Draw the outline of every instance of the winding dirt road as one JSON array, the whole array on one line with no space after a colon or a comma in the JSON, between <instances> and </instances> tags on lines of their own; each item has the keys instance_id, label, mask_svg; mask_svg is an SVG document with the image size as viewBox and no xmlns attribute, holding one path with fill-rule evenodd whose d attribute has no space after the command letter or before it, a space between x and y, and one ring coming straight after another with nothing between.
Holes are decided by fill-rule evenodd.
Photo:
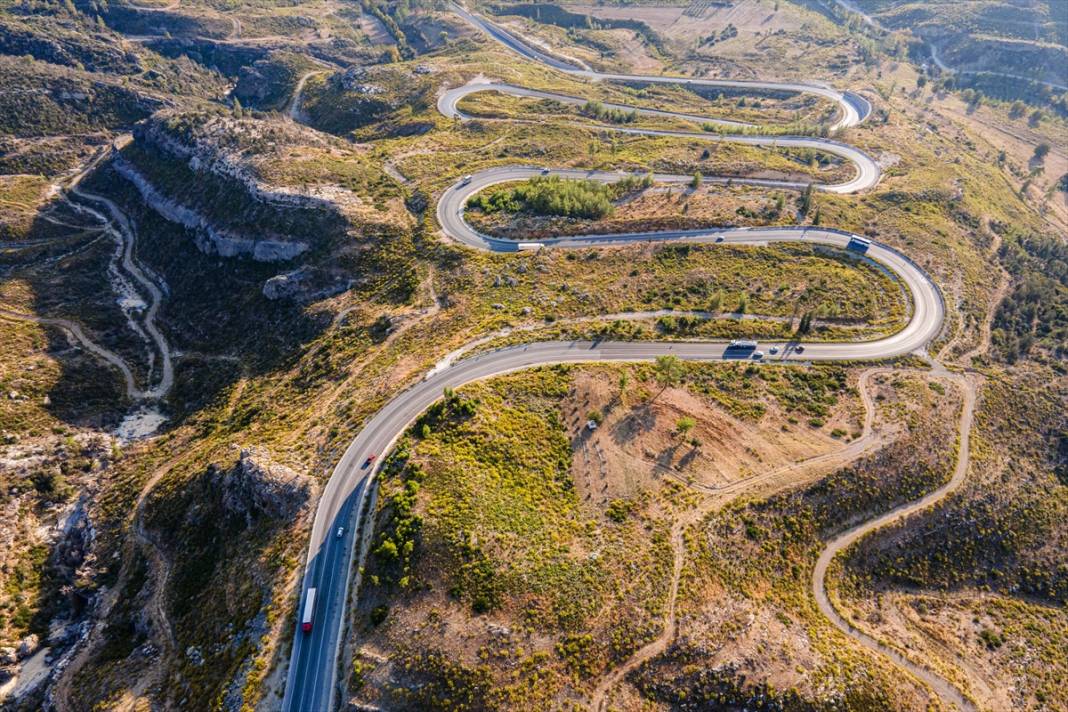
<instances>
[{"instance_id":1,"label":"winding dirt road","mask_svg":"<svg viewBox=\"0 0 1068 712\"><path fill-rule=\"evenodd\" d=\"M975 705L954 686L935 672L908 659L903 654L851 625L835 608L827 593L826 580L828 570L837 555L868 534L893 524L913 514L933 506L958 489L965 480L970 462L970 437L976 399L976 386L969 377L951 374L939 365L933 373L954 380L962 390L964 398L958 427L959 439L956 464L953 474L947 483L917 500L900 505L876 518L857 525L840 534L829 542L817 561L812 577L812 591L821 612L841 631L868 649L886 658L899 667L907 671L932 689L944 701L961 710L975 711Z\"/></svg>"}]
</instances>

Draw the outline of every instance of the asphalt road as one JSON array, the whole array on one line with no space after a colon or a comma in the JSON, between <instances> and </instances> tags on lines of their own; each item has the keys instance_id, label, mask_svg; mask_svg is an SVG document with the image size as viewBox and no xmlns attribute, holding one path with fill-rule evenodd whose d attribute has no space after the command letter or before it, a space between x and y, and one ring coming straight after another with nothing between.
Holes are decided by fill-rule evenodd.
<instances>
[{"instance_id":1,"label":"asphalt road","mask_svg":"<svg viewBox=\"0 0 1068 712\"><path fill-rule=\"evenodd\" d=\"M813 184L813 188L827 192L846 194L870 188L877 184L881 176L881 170L875 161L863 151L847 144L820 137L795 136L728 135L711 133L611 126L607 130L634 135L669 136L713 142L733 143L766 147L781 147L811 149L835 155L853 164L856 173L850 180L836 184ZM583 100L570 96L528 89L507 84L489 83L472 83L443 92L437 102L438 111L449 118L468 119L456 106L463 97L479 92L492 91L518 96L549 98L568 103L583 103ZM709 177L710 182L728 182L777 188L803 189L810 183L804 182L745 178ZM696 115L611 104L613 108L636 111L640 114L673 117L702 121L709 120ZM665 176L664 181L690 181L692 176Z\"/></svg>"},{"instance_id":2,"label":"asphalt road","mask_svg":"<svg viewBox=\"0 0 1068 712\"><path fill-rule=\"evenodd\" d=\"M569 74L597 81L619 81L633 83L655 83L678 84L684 86L699 86L815 94L833 102L839 107L840 117L830 128L836 130L856 125L863 121L871 111L871 104L861 96L850 92L840 92L826 85L814 83L715 79L660 75L634 75L596 72L560 59L541 50L482 16L468 11L456 3L449 3L453 12L483 32L523 57L546 65Z\"/></svg>"},{"instance_id":3,"label":"asphalt road","mask_svg":"<svg viewBox=\"0 0 1068 712\"><path fill-rule=\"evenodd\" d=\"M523 369L550 364L613 361L651 361L664 354L687 360L714 361L734 358L748 359L749 353L730 354L725 343L544 342L501 349L466 358L437 371L394 397L362 427L337 464L320 498L311 534L299 611L309 587L317 588L315 625L308 635L301 632L298 615L283 708L291 712L331 711L348 671L339 677L338 660L352 575L353 546L360 543L359 562L365 558L369 538L358 536L355 523L366 505L376 468L361 467L369 455L385 456L405 429L448 388ZM912 307L910 321L901 331L876 341L849 343L760 342L768 362L800 362L886 359L920 350L941 331L945 309L938 289L920 267L891 247L873 243L865 256L893 273L909 293ZM781 228L746 228L568 237L537 241L546 248L578 248L648 241L672 241L709 244L758 245L795 240L844 249L851 234L827 228L789 227ZM463 220L463 208L468 197L487 186L540 174L541 170L529 167L503 167L482 172L445 190L437 205L438 222L446 236L476 249L517 252L517 243L481 235ZM815 186L823 190L847 193L870 187L879 180L878 167L861 151L825 139L802 137L719 136L700 134L701 138L763 144L794 145L832 151L857 165L857 176L846 184ZM456 12L519 54L561 70L595 80L680 82L680 78L597 74L541 53L489 22L454 6ZM835 127L854 126L871 111L864 98L817 85L694 79L682 81L714 86L734 86L817 93L839 103L842 115ZM460 116L454 105L465 92L487 90L486 84L451 91L440 104L443 113ZM622 173L552 170L550 174L610 181L623 177ZM657 182L689 182L689 176L657 175ZM697 134L619 128L633 134L677 133L691 137ZM798 184L751 180L754 185L804 187ZM541 95L516 87L507 87L530 96ZM770 347L778 347L778 353L770 357ZM709 176L708 181L727 181Z\"/></svg>"},{"instance_id":4,"label":"asphalt road","mask_svg":"<svg viewBox=\"0 0 1068 712\"><path fill-rule=\"evenodd\" d=\"M406 428L447 389L517 370L548 364L608 361L652 361L659 355L672 354L684 360L711 361L749 357L744 351L732 357L724 343L608 342L545 342L503 349L464 359L436 373L399 394L369 420L344 453L322 495L316 515L303 591L314 584L318 591L316 626L310 635L296 631L285 710L332 710L336 685L336 663L351 571L350 551L355 542L352 522L354 513L363 509L373 471L360 469L367 456L386 454ZM901 331L875 341L848 343L805 343L803 355L797 351L800 342L761 342L760 347L767 354L774 345L780 353L765 358L769 362L868 360L891 358L922 349L941 329L945 311L939 291L926 274L903 254L874 242L866 256L894 273L909 292L912 308L911 319ZM823 228L759 228L577 237L545 241L546 247L575 248L654 240L737 245L797 241L844 248L850 234ZM482 236L464 223L458 209L472 185L451 187L439 203L438 216L447 235L475 248L515 252L516 244ZM343 538L335 537L338 526L346 528Z\"/></svg>"}]
</instances>

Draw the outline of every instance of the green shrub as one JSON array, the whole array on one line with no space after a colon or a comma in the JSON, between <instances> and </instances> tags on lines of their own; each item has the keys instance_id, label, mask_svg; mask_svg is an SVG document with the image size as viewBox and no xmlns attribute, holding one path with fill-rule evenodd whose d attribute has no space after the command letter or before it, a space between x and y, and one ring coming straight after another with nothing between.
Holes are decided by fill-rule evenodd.
<instances>
[{"instance_id":1,"label":"green shrub","mask_svg":"<svg viewBox=\"0 0 1068 712\"><path fill-rule=\"evenodd\" d=\"M479 209L486 213L505 212L528 212L536 214L593 219L604 218L613 212L612 200L618 191L614 186L590 180L567 180L554 176L535 178L510 188L503 188L478 194L468 201L468 207Z\"/></svg>"}]
</instances>

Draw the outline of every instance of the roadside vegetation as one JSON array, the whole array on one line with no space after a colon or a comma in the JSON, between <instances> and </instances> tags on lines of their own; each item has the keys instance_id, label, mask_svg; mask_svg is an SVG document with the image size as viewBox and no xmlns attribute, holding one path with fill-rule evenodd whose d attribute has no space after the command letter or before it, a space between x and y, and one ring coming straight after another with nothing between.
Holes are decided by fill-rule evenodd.
<instances>
[{"instance_id":1,"label":"roadside vegetation","mask_svg":"<svg viewBox=\"0 0 1068 712\"><path fill-rule=\"evenodd\" d=\"M783 415L839 417L849 377L845 368L747 370L745 366L663 363L634 367L538 369L449 392L419 419L383 466L371 553L354 613L360 633L351 690L358 701L410 709L448 709L460 698L466 705L491 709L540 709L591 690L595 680L658 635L671 571L670 523L691 515L696 501L681 485L659 473L654 463L635 461L627 475L616 471L607 476L588 462L586 448L601 449L585 422L602 422L625 452L646 448L662 437L671 451L703 447L697 440L717 426L707 418L754 424L755 448L797 419ZM674 465L688 472L693 452ZM650 421L650 428L633 428L638 419ZM708 443L713 452L730 443ZM763 401L773 410L752 410Z\"/></svg>"},{"instance_id":2,"label":"roadside vegetation","mask_svg":"<svg viewBox=\"0 0 1068 712\"><path fill-rule=\"evenodd\" d=\"M885 172L877 188L855 197L711 185L715 174L834 183L852 170L818 153L722 145L711 130L696 140L623 136L613 128L683 124L605 111L607 103L658 107L799 131L831 119L834 107L807 97L692 92L680 86L594 85L518 59L431 2L216 6L183 2L163 11L80 1L5 5L0 26L0 270L2 308L43 317L69 317L146 373L150 358L105 284L116 245L82 214L43 201L51 185L143 120L194 153L180 157L138 138L122 152L165 197L244 237L307 240L314 248L283 264L201 252L197 234L165 219L107 162L84 185L116 201L138 233L133 253L165 293L158 322L175 349L176 387L158 409L169 418L156 438L127 444L112 435L130 409L120 375L56 327L0 318L0 470L6 547L0 577L0 648L16 646L33 633L60 655L90 626L85 662L69 666L53 689L70 708L259 706L281 694L308 518L240 511L222 483L242 447L257 445L319 485L368 417L452 350L511 327L495 344L534 338L784 338L810 323L809 338L855 338L895 330L909 312L897 285L870 265L806 247L714 248L663 244L504 256L474 253L439 239L432 215L437 193L467 173L508 164L702 175L692 186L598 195L605 188L542 185L468 212L480 228L515 237L631 229L802 223L863 232L913 257L940 284L950 315L944 337L930 349L954 360L982 344L993 312L992 355L961 362L986 372L974 485L929 515L870 543L842 566L839 594L854 621L880 637L912 643L957 683L984 667L989 689L1019 691L1004 707L1041 710L1063 699L1063 339L1062 219L1063 125L1055 104L996 102L907 64L908 42L852 35L793 1L749 3L728 22L721 7L605 6L566 10L582 15L641 13L662 47L631 26L557 26L526 16L519 27L598 66L712 76L820 77L874 99L872 119L838 137L875 155ZM872 394L895 442L833 475L789 492L745 489L750 498L719 510L698 510L706 491L864 441L853 367L769 369L740 364L659 369L651 364L620 369L544 369L469 387L420 422L387 465L352 661L343 661L353 697L390 707L539 709L574 704L663 633L675 551L685 551L677 620L683 637L612 688L616 706L695 705L700 697L738 706L848 704L861 709L925 709L927 697L896 670L857 649L818 617L806 588L813 558L831 532L937 485L953 452L954 390L907 374L886 378ZM482 77L590 99L591 106L558 107L484 92L463 105L483 118L451 123L435 111L436 91ZM277 114L310 68L296 121ZM607 322L604 315L662 310L671 313ZM942 515L973 538L964 542L940 525ZM912 633L895 638L895 608ZM268 281L294 289L267 297Z\"/></svg>"},{"instance_id":3,"label":"roadside vegetation","mask_svg":"<svg viewBox=\"0 0 1068 712\"><path fill-rule=\"evenodd\" d=\"M609 216L614 210L613 201L651 185L651 177L629 177L613 183L606 183L590 180L570 180L554 176L536 177L509 187L492 188L469 199L467 207L477 209L486 214L527 212L534 215L597 219Z\"/></svg>"}]
</instances>

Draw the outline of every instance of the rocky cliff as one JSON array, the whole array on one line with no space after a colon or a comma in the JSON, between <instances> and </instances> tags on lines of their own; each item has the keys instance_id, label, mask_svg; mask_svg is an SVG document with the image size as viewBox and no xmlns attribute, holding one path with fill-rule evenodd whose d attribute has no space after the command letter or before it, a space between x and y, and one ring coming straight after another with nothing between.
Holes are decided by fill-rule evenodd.
<instances>
[{"instance_id":1,"label":"rocky cliff","mask_svg":"<svg viewBox=\"0 0 1068 712\"><path fill-rule=\"evenodd\" d=\"M299 241L287 241L272 239L260 239L238 235L213 225L204 215L164 195L142 174L133 165L118 156L113 163L116 171L136 187L147 205L169 221L180 224L194 233L195 244L202 252L227 257L245 256L261 262L274 262L292 259L309 249L307 243Z\"/></svg>"},{"instance_id":2,"label":"rocky cliff","mask_svg":"<svg viewBox=\"0 0 1068 712\"><path fill-rule=\"evenodd\" d=\"M222 491L223 507L227 513L245 518L248 523L256 516L263 515L279 519L291 519L307 504L311 493L312 480L290 468L273 461L267 452L261 448L241 449L238 462L228 470L216 472Z\"/></svg>"}]
</instances>

